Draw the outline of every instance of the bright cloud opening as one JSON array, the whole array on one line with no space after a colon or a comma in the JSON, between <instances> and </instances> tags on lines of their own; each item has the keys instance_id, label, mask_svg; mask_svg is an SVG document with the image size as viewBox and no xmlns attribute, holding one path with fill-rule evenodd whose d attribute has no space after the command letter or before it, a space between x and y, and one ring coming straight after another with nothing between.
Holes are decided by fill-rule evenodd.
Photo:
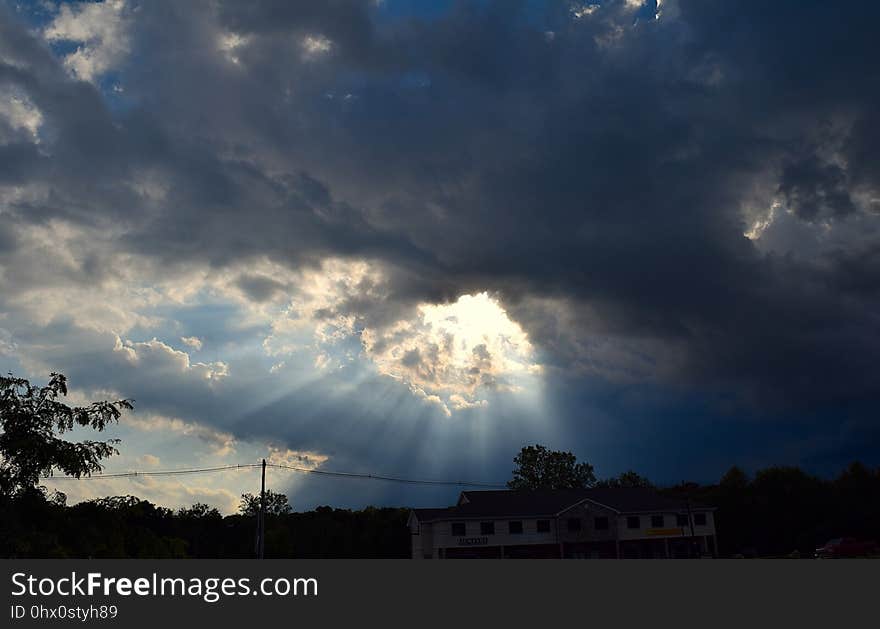
<instances>
[{"instance_id":1,"label":"bright cloud opening","mask_svg":"<svg viewBox=\"0 0 880 629\"><path fill-rule=\"evenodd\" d=\"M288 304L270 324L270 332L263 341L264 352L275 359L274 372L284 368L283 357L302 352L312 352L315 371L329 373L360 359L383 375L405 384L417 399L438 406L447 417L455 411L484 408L490 403L486 398L498 392L516 393L535 386L534 377L541 372L533 346L523 328L510 318L499 301L487 292L461 295L456 301L443 304L394 302L384 270L366 261L358 260L328 259L319 268L303 270L285 282L285 290L293 294Z\"/></svg>"},{"instance_id":2,"label":"bright cloud opening","mask_svg":"<svg viewBox=\"0 0 880 629\"><path fill-rule=\"evenodd\" d=\"M541 367L534 361L534 351L526 333L519 324L510 319L498 301L484 292L473 295L462 295L457 301L447 304L422 304L418 306L416 319L399 321L385 330L363 330L362 338L365 351L383 374L405 382L417 392L424 392L427 397L442 397L443 408L457 410L486 406L488 402L480 397L491 391L519 391L521 378L538 373Z\"/></svg>"}]
</instances>

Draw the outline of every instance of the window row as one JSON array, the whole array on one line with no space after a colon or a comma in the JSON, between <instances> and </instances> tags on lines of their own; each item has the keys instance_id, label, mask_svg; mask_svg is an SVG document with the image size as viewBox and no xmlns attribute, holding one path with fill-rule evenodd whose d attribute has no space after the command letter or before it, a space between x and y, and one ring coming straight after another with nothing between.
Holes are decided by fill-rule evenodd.
<instances>
[{"instance_id":1,"label":"window row","mask_svg":"<svg viewBox=\"0 0 880 629\"><path fill-rule=\"evenodd\" d=\"M480 522L480 535L496 535L496 522L492 521ZM462 537L466 535L466 522L452 522L451 527L451 536ZM604 516L594 517L593 524L593 530L609 530L609 518ZM523 534L523 521L507 521L507 534ZM568 532L582 531L583 522L581 518L569 518L566 523ZM662 528L666 526L666 515L651 515L650 520L650 528ZM642 529L642 516L627 516L627 529ZM705 526L707 522L707 517L705 513L693 513L693 522L695 526ZM550 532L550 520L536 520L536 532ZM685 527L689 525L687 514L676 514L676 527Z\"/></svg>"},{"instance_id":2,"label":"window row","mask_svg":"<svg viewBox=\"0 0 880 629\"><path fill-rule=\"evenodd\" d=\"M663 515L652 515L650 518L651 528L662 528L666 526L666 517ZM639 516L627 516L627 528L632 529L638 529L642 528L642 518ZM705 513L693 513L693 522L695 526L705 526L707 523L707 517ZM676 527L685 527L689 526L687 514L676 514Z\"/></svg>"},{"instance_id":3,"label":"window row","mask_svg":"<svg viewBox=\"0 0 880 629\"><path fill-rule=\"evenodd\" d=\"M516 535L524 533L523 521L507 521L507 533ZM496 534L496 522L492 521L480 522L480 535L492 535ZM466 522L453 522L451 525L451 532L452 536L461 537L466 535ZM537 532L541 533L550 531L550 520L537 520L536 525Z\"/></svg>"}]
</instances>

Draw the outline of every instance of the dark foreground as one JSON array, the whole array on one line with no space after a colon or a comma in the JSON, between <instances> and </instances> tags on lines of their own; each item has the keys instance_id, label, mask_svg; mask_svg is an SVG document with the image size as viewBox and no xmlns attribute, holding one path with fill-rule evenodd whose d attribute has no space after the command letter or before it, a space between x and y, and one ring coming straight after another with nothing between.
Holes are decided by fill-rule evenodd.
<instances>
[{"instance_id":1,"label":"dark foreground","mask_svg":"<svg viewBox=\"0 0 880 629\"><path fill-rule=\"evenodd\" d=\"M224 516L205 505L174 511L131 496L106 498L70 506L37 490L17 498L0 498L0 557L151 558L253 558L256 526L253 517L241 515ZM792 467L773 467L758 472L752 480L735 467L715 485L686 484L661 490L715 506L719 554L723 557L813 557L816 549L835 537L880 540L880 470L854 463L835 479L825 481ZM406 526L408 508L368 508L357 511L320 507L312 511L267 516L265 556L282 558L405 558L410 556L410 535Z\"/></svg>"}]
</instances>

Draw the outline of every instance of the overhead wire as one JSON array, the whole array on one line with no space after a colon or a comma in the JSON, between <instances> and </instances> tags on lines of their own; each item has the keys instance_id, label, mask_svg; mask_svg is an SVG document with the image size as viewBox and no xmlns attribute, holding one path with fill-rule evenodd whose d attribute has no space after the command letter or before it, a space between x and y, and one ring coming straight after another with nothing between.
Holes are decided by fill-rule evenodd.
<instances>
[{"instance_id":1,"label":"overhead wire","mask_svg":"<svg viewBox=\"0 0 880 629\"><path fill-rule=\"evenodd\" d=\"M476 487L490 489L504 489L505 485L482 482L463 480L417 479L377 474L324 470L320 469L300 467L283 464L267 463L265 467L270 468L293 471L300 473L342 478L373 480L418 485ZM165 476L177 476L223 472L242 469L260 468L262 463L252 463L200 468L191 468L171 470L148 470L77 476L42 476L40 480L95 480L125 478Z\"/></svg>"}]
</instances>

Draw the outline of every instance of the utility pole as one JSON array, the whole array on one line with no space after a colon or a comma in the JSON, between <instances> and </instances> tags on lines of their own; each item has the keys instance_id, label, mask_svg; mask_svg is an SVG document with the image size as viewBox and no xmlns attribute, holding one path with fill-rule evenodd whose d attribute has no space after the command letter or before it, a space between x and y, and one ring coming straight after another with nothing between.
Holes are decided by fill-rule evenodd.
<instances>
[{"instance_id":1,"label":"utility pole","mask_svg":"<svg viewBox=\"0 0 880 629\"><path fill-rule=\"evenodd\" d=\"M694 554L695 548L695 535L693 519L691 508L689 492L686 496L686 502L688 518L690 529L691 538L689 548L689 558Z\"/></svg>"},{"instance_id":2,"label":"utility pole","mask_svg":"<svg viewBox=\"0 0 880 629\"><path fill-rule=\"evenodd\" d=\"M259 540L259 558L264 559L265 537L265 486L266 460L262 458L261 494L260 495Z\"/></svg>"}]
</instances>

